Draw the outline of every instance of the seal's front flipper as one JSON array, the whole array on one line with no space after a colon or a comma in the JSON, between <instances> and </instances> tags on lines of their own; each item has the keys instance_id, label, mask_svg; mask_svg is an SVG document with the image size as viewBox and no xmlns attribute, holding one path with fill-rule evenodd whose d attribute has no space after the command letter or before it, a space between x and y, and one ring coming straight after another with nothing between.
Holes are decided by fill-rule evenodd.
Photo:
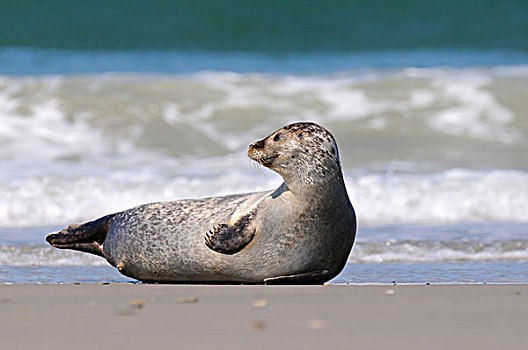
<instances>
[{"instance_id":1,"label":"seal's front flipper","mask_svg":"<svg viewBox=\"0 0 528 350\"><path fill-rule=\"evenodd\" d=\"M255 229L251 223L251 215L246 215L233 224L232 225L224 224L220 224L215 227L205 235L205 244L211 249L217 252L225 254L233 254L238 252L250 243L255 233Z\"/></svg>"},{"instance_id":2,"label":"seal's front flipper","mask_svg":"<svg viewBox=\"0 0 528 350\"><path fill-rule=\"evenodd\" d=\"M331 278L330 270L322 269L300 274L289 275L285 276L279 276L265 279L264 282L266 284L321 284L325 282Z\"/></svg>"}]
</instances>

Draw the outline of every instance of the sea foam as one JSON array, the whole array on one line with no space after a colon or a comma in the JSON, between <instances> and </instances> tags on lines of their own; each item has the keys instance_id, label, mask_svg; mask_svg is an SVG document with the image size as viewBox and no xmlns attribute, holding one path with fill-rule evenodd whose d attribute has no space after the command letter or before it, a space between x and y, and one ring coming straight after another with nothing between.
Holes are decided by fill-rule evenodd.
<instances>
[{"instance_id":1,"label":"sea foam","mask_svg":"<svg viewBox=\"0 0 528 350\"><path fill-rule=\"evenodd\" d=\"M528 222L528 182L526 102L517 92L528 87L528 70L524 67L494 68L435 68L353 72L306 76L221 72L204 72L186 75L100 74L65 76L0 76L0 159L2 166L0 177L0 227L26 227L63 224L90 219L146 202L210 196L269 189L280 185L280 178L266 170L259 171L245 156L247 145L286 123L299 120L311 120L327 126L336 136L340 149L347 187L362 224L495 221Z\"/></svg>"}]
</instances>

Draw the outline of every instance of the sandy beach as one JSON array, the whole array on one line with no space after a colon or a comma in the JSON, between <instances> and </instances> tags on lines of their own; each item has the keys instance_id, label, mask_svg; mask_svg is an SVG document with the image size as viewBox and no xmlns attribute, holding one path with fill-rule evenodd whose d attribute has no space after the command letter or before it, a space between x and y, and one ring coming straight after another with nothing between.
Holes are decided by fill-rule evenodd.
<instances>
[{"instance_id":1,"label":"sandy beach","mask_svg":"<svg viewBox=\"0 0 528 350\"><path fill-rule=\"evenodd\" d=\"M234 350L277 349L407 349L477 350L528 349L528 1L511 0L493 1L202 1L3 1L0 9L0 350L23 349L83 350L178 349ZM335 272L341 272L325 285L305 286L142 284L126 275L145 280L179 280L184 277L262 280L267 277L325 269ZM72 237L68 245L56 235L55 247L83 248L97 255L56 248L46 242L47 234L113 214L118 214ZM332 134L304 130L270 133L293 122L318 123ZM274 195L242 201L240 195L279 189ZM250 144L272 135L260 150L248 153ZM353 225L356 229L353 248L347 257ZM210 229L219 242L211 249ZM195 199L182 205L161 203ZM355 223L346 195L355 210ZM147 210L139 205L158 203ZM232 195L228 200L207 199Z\"/></svg>"},{"instance_id":2,"label":"sandy beach","mask_svg":"<svg viewBox=\"0 0 528 350\"><path fill-rule=\"evenodd\" d=\"M325 346L341 349L348 348L390 348L394 349L427 348L524 349L528 341L528 285L382 286L232 286L112 284L89 283L78 285L40 285L18 284L0 286L0 336L2 348L8 349L23 348L85 349L97 347L142 348L146 346L155 346L163 348L204 348L212 346L216 349L253 348L319 348Z\"/></svg>"}]
</instances>

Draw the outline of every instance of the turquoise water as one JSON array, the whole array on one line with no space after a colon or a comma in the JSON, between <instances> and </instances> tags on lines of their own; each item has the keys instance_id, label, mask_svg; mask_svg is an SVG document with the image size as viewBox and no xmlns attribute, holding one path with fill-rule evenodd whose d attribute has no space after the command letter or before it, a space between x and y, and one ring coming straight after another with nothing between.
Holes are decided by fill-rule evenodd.
<instances>
[{"instance_id":1,"label":"turquoise water","mask_svg":"<svg viewBox=\"0 0 528 350\"><path fill-rule=\"evenodd\" d=\"M506 66L524 66L528 61L528 52L524 51L499 50L447 49L428 48L408 50L352 52L272 53L229 51L220 52L197 50L78 50L8 47L0 48L0 74L11 75L63 75L103 73L124 73L164 75L187 75L204 72L265 73L275 75L286 75L290 74L301 75L342 74L348 72L389 72L410 67L419 68L452 67L460 68Z\"/></svg>"},{"instance_id":2,"label":"turquoise water","mask_svg":"<svg viewBox=\"0 0 528 350\"><path fill-rule=\"evenodd\" d=\"M246 157L247 144L290 122L308 119L322 124L334 133L339 146L346 186L359 218L358 240L344 272L334 280L338 283L528 283L528 275L528 73L528 3L524 1L260 1L197 1L184 3L171 1L5 1L0 2L0 255L0 283L39 283L129 281L97 257L53 249L44 244L44 234L69 224L89 220L146 202L183 199L276 188L282 180L274 173L256 170Z\"/></svg>"},{"instance_id":3,"label":"turquoise water","mask_svg":"<svg viewBox=\"0 0 528 350\"><path fill-rule=\"evenodd\" d=\"M499 1L449 1L418 0L399 2L388 0L363 1L329 0L287 1L261 1L257 0L235 1L135 1L76 1L56 0L43 2L23 0L3 0L0 6L0 46L16 46L73 49L131 49L194 50L260 52L378 51L423 48L471 49L498 49L524 51L528 50L528 4L524 1L509 0Z\"/></svg>"}]
</instances>

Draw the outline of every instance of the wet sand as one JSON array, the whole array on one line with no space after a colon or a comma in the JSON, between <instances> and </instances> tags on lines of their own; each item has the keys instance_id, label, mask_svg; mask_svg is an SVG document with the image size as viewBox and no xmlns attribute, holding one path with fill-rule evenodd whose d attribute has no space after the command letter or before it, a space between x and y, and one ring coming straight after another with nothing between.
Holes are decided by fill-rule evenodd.
<instances>
[{"instance_id":1,"label":"wet sand","mask_svg":"<svg viewBox=\"0 0 528 350\"><path fill-rule=\"evenodd\" d=\"M279 348L301 348L310 349L328 347L340 349L353 348L357 349L374 348L408 349L419 348L524 349L528 343L528 285L386 286L212 286L113 284L105 285L92 283L77 285L0 285L0 346L5 349L26 348L83 349L119 347L130 349L152 347L178 349L193 348L236 349L244 347L252 349Z\"/></svg>"}]
</instances>

